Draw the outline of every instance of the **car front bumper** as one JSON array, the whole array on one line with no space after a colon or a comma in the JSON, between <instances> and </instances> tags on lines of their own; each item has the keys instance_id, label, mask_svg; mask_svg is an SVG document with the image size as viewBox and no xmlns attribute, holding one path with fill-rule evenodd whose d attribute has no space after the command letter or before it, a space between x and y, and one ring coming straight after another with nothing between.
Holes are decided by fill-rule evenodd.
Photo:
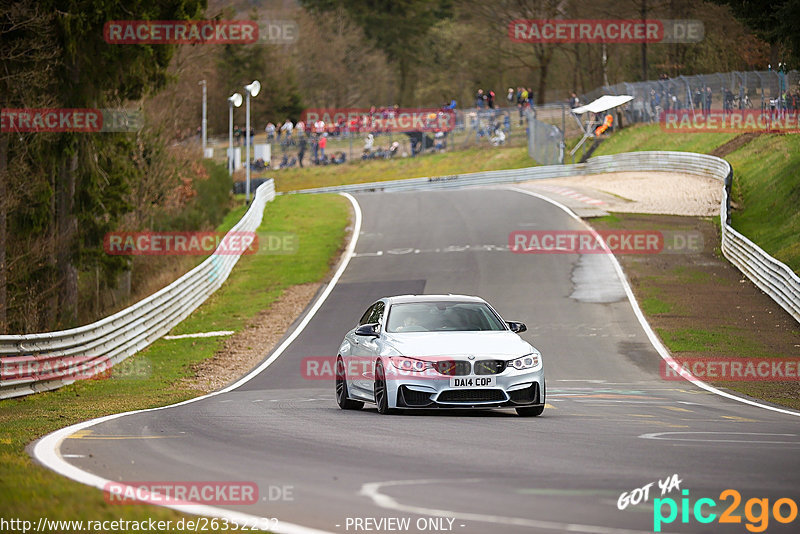
<instances>
[{"instance_id":1,"label":"car front bumper","mask_svg":"<svg viewBox=\"0 0 800 534\"><path fill-rule=\"evenodd\" d=\"M504 407L526 407L542 405L545 401L545 381L543 368L533 371L518 371L508 368L502 374L495 375L495 385L490 387L451 388L450 377L432 378L421 378L407 377L386 380L390 408L426 409L433 408L481 408ZM485 376L470 375L462 378L484 378Z\"/></svg>"}]
</instances>

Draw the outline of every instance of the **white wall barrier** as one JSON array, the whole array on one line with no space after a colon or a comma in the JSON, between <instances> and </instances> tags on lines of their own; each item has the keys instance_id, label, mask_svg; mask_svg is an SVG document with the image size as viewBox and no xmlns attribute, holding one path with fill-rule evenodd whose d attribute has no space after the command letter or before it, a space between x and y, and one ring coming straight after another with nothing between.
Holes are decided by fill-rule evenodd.
<instances>
[{"instance_id":1,"label":"white wall barrier","mask_svg":"<svg viewBox=\"0 0 800 534\"><path fill-rule=\"evenodd\" d=\"M199 265L168 286L131 306L95 323L63 331L23 335L0 335L0 399L15 397L53 389L109 371L112 366L146 347L168 332L199 306L224 283L240 256L228 253L217 254L219 248ZM255 232L261 223L266 203L275 199L274 181L270 180L258 187L251 206L230 232Z\"/></svg>"}]
</instances>

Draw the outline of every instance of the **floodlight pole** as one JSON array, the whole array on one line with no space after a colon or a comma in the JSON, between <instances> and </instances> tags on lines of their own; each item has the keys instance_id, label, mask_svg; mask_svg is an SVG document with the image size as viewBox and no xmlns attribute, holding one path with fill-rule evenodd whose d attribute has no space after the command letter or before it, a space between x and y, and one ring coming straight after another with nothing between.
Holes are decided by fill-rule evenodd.
<instances>
[{"instance_id":1,"label":"floodlight pole","mask_svg":"<svg viewBox=\"0 0 800 534\"><path fill-rule=\"evenodd\" d=\"M233 135L233 108L241 106L241 95L235 93L228 98L229 108L229 136L228 159L228 163L229 175L233 175L234 169L234 158Z\"/></svg>"},{"instance_id":2,"label":"floodlight pole","mask_svg":"<svg viewBox=\"0 0 800 534\"><path fill-rule=\"evenodd\" d=\"M234 168L233 155L234 150L233 147L233 103L231 99L229 99L229 136L228 159L228 163L229 175L232 176Z\"/></svg>"},{"instance_id":3,"label":"floodlight pole","mask_svg":"<svg viewBox=\"0 0 800 534\"><path fill-rule=\"evenodd\" d=\"M250 199L250 170L249 155L251 138L250 135L250 99L251 95L255 97L260 92L261 84L256 80L250 84L245 86L244 88L246 92L246 149L246 202L249 203Z\"/></svg>"},{"instance_id":4,"label":"floodlight pole","mask_svg":"<svg viewBox=\"0 0 800 534\"><path fill-rule=\"evenodd\" d=\"M198 83L202 86L202 141L203 157L205 157L205 153L207 145L207 85L206 80L203 80Z\"/></svg>"},{"instance_id":5,"label":"floodlight pole","mask_svg":"<svg viewBox=\"0 0 800 534\"><path fill-rule=\"evenodd\" d=\"M245 132L246 142L246 156L245 160L246 170L246 203L249 204L250 198L250 165L249 161L250 149L250 91L246 90L246 128Z\"/></svg>"}]
</instances>

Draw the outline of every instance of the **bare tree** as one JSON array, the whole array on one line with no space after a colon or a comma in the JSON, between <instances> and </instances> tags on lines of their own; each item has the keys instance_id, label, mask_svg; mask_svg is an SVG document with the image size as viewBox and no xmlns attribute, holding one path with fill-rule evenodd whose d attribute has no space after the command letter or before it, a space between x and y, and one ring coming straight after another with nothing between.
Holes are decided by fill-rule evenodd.
<instances>
[{"instance_id":1,"label":"bare tree","mask_svg":"<svg viewBox=\"0 0 800 534\"><path fill-rule=\"evenodd\" d=\"M51 14L23 0L7 2L0 13L0 108L6 108L45 105L49 103L46 91L42 94L38 89L53 84L52 71L55 61L55 55L52 49L53 27ZM8 216L16 208L15 182L22 178L13 174L17 166L9 158L17 158L19 164L29 153L21 141L24 137L4 131L0 133L0 332L8 331L11 318L9 313L10 299L9 292L10 268L14 263L16 249L9 249L8 236ZM33 181L42 173L33 173L25 176L24 180ZM31 302L37 305L41 299L34 298ZM21 264L24 273L27 265Z\"/></svg>"},{"instance_id":2,"label":"bare tree","mask_svg":"<svg viewBox=\"0 0 800 534\"><path fill-rule=\"evenodd\" d=\"M362 107L374 104L388 104L395 75L387 65L384 55L375 49L365 37L362 29L354 23L342 8L330 12L316 13L298 12L298 19L302 37L292 51L290 59L296 67L299 87L309 107Z\"/></svg>"},{"instance_id":3,"label":"bare tree","mask_svg":"<svg viewBox=\"0 0 800 534\"><path fill-rule=\"evenodd\" d=\"M537 103L544 104L548 83L548 76L554 55L561 45L545 43L511 43L508 34L509 22L520 19L556 19L564 16L566 5L562 0L502 0L491 2L477 0L471 5L470 9L482 23L487 25L494 36L493 42L497 44L496 51L505 64L521 66L537 75L537 86L536 95Z\"/></svg>"}]
</instances>

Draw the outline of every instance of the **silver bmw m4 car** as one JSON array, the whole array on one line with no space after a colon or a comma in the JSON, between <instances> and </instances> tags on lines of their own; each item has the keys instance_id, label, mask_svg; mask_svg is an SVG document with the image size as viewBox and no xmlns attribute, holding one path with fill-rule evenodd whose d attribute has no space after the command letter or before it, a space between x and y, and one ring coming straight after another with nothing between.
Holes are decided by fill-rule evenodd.
<instances>
[{"instance_id":1,"label":"silver bmw m4 car","mask_svg":"<svg viewBox=\"0 0 800 534\"><path fill-rule=\"evenodd\" d=\"M487 302L478 297L450 295L406 295L379 299L366 310L356 326L347 333L338 350L335 369L337 403L343 409L361 409L365 402L375 403L380 414L388 414L398 409L514 407L520 416L537 416L543 413L545 401L545 381L542 357L538 350L517 335L527 329L524 323L503 320Z\"/></svg>"}]
</instances>

